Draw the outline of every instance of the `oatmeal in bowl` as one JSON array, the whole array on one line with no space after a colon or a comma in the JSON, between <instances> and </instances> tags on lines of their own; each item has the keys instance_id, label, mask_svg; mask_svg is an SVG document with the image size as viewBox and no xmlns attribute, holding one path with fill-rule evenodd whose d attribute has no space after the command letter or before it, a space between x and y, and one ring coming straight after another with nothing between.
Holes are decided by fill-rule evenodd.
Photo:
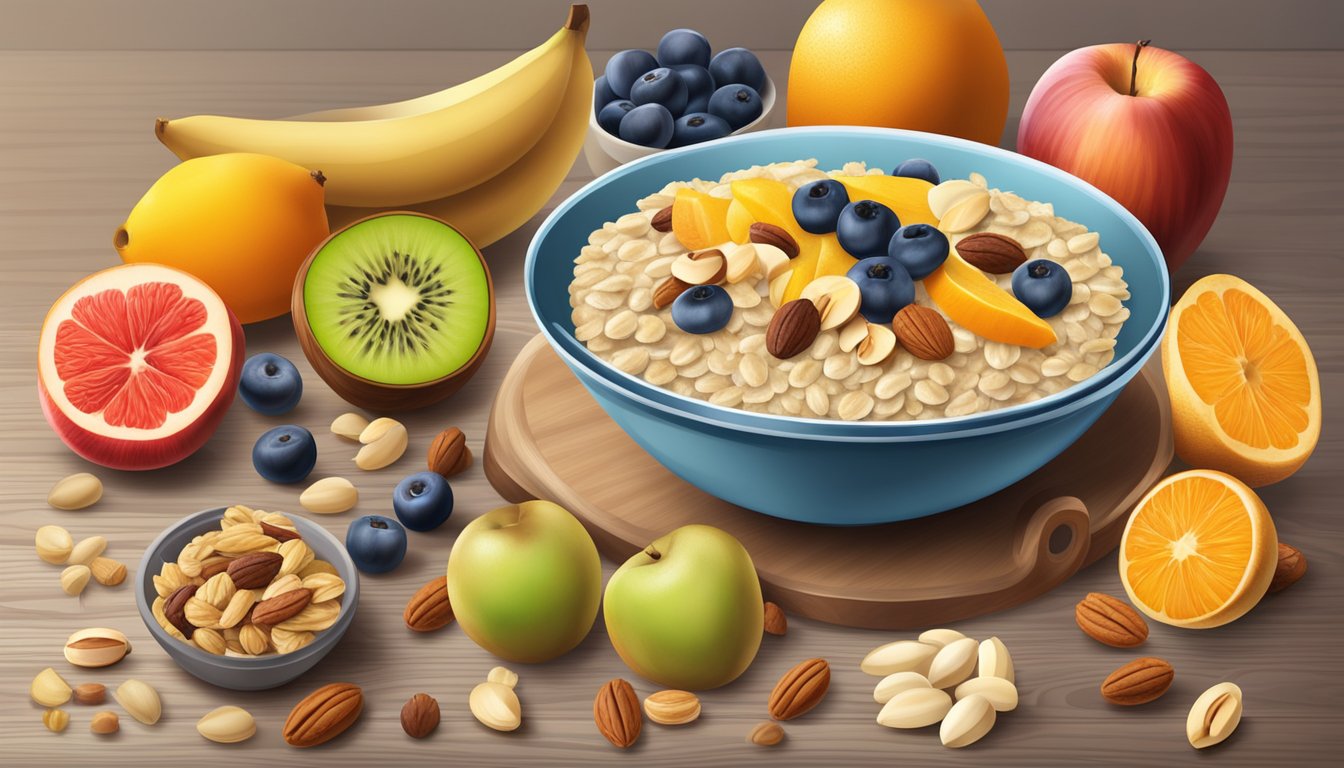
<instances>
[{"instance_id":1,"label":"oatmeal in bowl","mask_svg":"<svg viewBox=\"0 0 1344 768\"><path fill-rule=\"evenodd\" d=\"M575 338L612 367L675 394L745 411L810 419L853 421L901 421L960 417L1032 402L1087 381L1111 363L1131 298L1123 269L1109 258L1097 232L1055 214L1051 202L1027 200L977 173L946 181L889 175L854 161L825 171L812 159L752 166L711 180L674 181L634 202L634 208L593 231L575 259L569 294Z\"/></svg>"}]
</instances>

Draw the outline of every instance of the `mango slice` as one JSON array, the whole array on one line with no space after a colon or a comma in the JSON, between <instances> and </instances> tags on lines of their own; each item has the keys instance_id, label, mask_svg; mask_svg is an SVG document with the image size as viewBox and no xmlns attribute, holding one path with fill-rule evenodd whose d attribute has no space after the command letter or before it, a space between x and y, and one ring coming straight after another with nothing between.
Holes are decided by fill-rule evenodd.
<instances>
[{"instance_id":1,"label":"mango slice","mask_svg":"<svg viewBox=\"0 0 1344 768\"><path fill-rule=\"evenodd\" d=\"M741 201L735 199L730 202L726 215L726 227L730 238L734 243L743 244L749 241L749 232L751 224L756 223L756 220Z\"/></svg>"},{"instance_id":2,"label":"mango slice","mask_svg":"<svg viewBox=\"0 0 1344 768\"><path fill-rule=\"evenodd\" d=\"M945 263L924 279L924 286L931 299L950 317L961 326L988 340L1040 349L1056 342L1057 337L1052 327L1009 293L1002 289L982 272L965 261L953 247Z\"/></svg>"},{"instance_id":3,"label":"mango slice","mask_svg":"<svg viewBox=\"0 0 1344 768\"><path fill-rule=\"evenodd\" d=\"M883 204L895 212L902 225L917 223L938 224L938 219L928 207L928 192L934 186L923 179L883 175L865 176L835 176L845 186L851 200L872 200Z\"/></svg>"},{"instance_id":4,"label":"mango slice","mask_svg":"<svg viewBox=\"0 0 1344 768\"><path fill-rule=\"evenodd\" d=\"M832 275L844 275L859 261L846 251L839 243L835 234L828 234L820 237L820 253L815 275L817 277Z\"/></svg>"},{"instance_id":5,"label":"mango slice","mask_svg":"<svg viewBox=\"0 0 1344 768\"><path fill-rule=\"evenodd\" d=\"M726 221L730 200L718 198L689 188L679 188L674 199L672 217L672 230L683 246L692 251L707 249L723 243L729 239Z\"/></svg>"}]
</instances>

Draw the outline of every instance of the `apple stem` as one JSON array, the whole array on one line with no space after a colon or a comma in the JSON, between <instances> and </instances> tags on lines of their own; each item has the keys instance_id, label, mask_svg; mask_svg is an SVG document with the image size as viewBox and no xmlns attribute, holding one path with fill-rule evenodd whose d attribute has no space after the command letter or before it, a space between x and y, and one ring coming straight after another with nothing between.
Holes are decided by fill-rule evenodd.
<instances>
[{"instance_id":1,"label":"apple stem","mask_svg":"<svg viewBox=\"0 0 1344 768\"><path fill-rule=\"evenodd\" d=\"M1136 77L1137 79L1137 62L1142 49L1151 43L1150 39L1136 41L1134 55L1132 63L1129 96L1137 96Z\"/></svg>"}]
</instances>

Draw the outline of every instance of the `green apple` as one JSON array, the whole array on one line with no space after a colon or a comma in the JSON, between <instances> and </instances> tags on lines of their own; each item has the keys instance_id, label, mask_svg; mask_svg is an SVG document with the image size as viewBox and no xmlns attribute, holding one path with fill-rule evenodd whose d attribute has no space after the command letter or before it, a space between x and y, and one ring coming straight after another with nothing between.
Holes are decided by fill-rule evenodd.
<instances>
[{"instance_id":1,"label":"green apple","mask_svg":"<svg viewBox=\"0 0 1344 768\"><path fill-rule=\"evenodd\" d=\"M761 642L763 627L763 601L759 581L751 557L737 539L722 530L706 525L687 525L666 534L626 561L609 579L604 598L605 623L612 644L623 661L639 675L666 687L689 690L717 688L734 680L751 665Z\"/></svg>"},{"instance_id":2,"label":"green apple","mask_svg":"<svg viewBox=\"0 0 1344 768\"><path fill-rule=\"evenodd\" d=\"M468 524L456 539L447 564L448 593L453 612L463 631L483 649L510 661L529 663L546 661L561 656L578 645L590 631L596 617L601 593L601 567L599 555L589 534L572 514L553 502L536 500L492 510Z\"/></svg>"}]
</instances>

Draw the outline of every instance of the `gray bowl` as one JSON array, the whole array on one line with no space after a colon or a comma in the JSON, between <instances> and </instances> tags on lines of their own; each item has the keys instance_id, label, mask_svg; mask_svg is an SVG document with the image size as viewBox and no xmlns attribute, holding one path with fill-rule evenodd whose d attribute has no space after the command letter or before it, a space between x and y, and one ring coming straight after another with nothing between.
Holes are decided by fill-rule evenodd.
<instances>
[{"instance_id":1,"label":"gray bowl","mask_svg":"<svg viewBox=\"0 0 1344 768\"><path fill-rule=\"evenodd\" d=\"M226 508L218 507L187 516L166 529L148 546L140 563L135 593L136 601L141 617L150 633L176 663L188 672L206 682L227 689L246 691L276 688L300 676L317 664L340 640L352 623L358 601L359 587L358 572L342 544L322 527L300 517L289 515L303 539L313 550L317 558L330 562L346 584L339 617L334 625L318 634L311 644L295 652L257 657L216 656L172 637L159 625L152 612L151 605L158 595L152 582L164 563L175 560L177 554L195 536L217 528Z\"/></svg>"}]
</instances>

